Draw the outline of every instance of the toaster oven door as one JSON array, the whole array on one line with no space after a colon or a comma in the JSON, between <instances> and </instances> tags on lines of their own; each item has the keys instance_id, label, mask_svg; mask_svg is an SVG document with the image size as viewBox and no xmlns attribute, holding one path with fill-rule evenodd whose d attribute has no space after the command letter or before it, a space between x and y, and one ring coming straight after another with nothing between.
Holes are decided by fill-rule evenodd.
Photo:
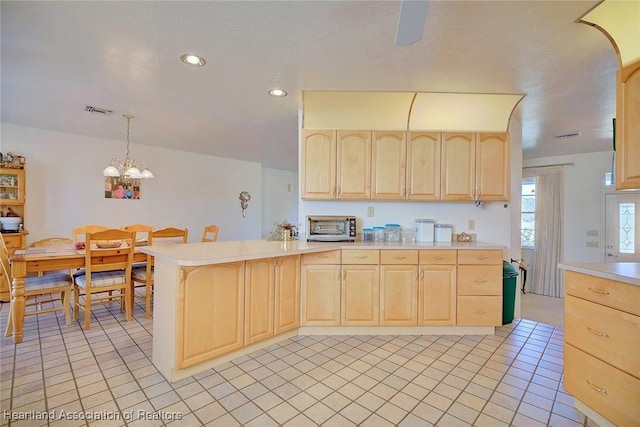
<instances>
[{"instance_id":1,"label":"toaster oven door","mask_svg":"<svg viewBox=\"0 0 640 427\"><path fill-rule=\"evenodd\" d=\"M334 241L347 240L349 237L349 222L344 218L317 218L309 217L307 223L307 240L318 241Z\"/></svg>"}]
</instances>

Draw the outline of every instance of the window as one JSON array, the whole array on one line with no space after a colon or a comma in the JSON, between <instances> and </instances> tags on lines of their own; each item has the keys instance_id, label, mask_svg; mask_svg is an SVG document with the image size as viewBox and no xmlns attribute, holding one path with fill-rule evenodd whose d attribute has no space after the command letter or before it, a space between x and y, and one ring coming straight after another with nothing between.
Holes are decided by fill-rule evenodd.
<instances>
[{"instance_id":1,"label":"window","mask_svg":"<svg viewBox=\"0 0 640 427\"><path fill-rule=\"evenodd\" d=\"M635 221L636 223L635 214L635 203L621 203L619 206L619 253L632 254L635 252Z\"/></svg>"},{"instance_id":2,"label":"window","mask_svg":"<svg viewBox=\"0 0 640 427\"><path fill-rule=\"evenodd\" d=\"M536 178L524 178L522 182L521 216L521 247L524 248L533 249L534 245L535 231L535 196Z\"/></svg>"}]
</instances>

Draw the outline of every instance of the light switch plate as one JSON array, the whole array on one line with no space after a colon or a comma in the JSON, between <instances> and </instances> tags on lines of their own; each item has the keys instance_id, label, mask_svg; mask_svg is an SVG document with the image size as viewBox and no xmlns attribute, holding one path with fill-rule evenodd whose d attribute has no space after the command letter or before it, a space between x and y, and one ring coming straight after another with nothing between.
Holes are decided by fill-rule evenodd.
<instances>
[{"instance_id":1,"label":"light switch plate","mask_svg":"<svg viewBox=\"0 0 640 427\"><path fill-rule=\"evenodd\" d=\"M367 213L368 217L374 217L375 211L374 207L368 207Z\"/></svg>"},{"instance_id":2,"label":"light switch plate","mask_svg":"<svg viewBox=\"0 0 640 427\"><path fill-rule=\"evenodd\" d=\"M475 230L475 220L473 219L469 219L467 229L470 230Z\"/></svg>"}]
</instances>

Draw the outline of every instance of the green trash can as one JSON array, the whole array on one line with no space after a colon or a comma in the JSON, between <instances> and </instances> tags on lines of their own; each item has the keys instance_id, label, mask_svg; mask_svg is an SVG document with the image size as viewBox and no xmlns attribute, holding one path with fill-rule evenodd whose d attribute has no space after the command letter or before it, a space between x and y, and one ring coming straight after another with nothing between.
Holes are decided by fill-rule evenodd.
<instances>
[{"instance_id":1,"label":"green trash can","mask_svg":"<svg viewBox=\"0 0 640 427\"><path fill-rule=\"evenodd\" d=\"M518 274L513 266L506 261L503 261L503 300L502 325L512 323L514 316L514 312L516 289L516 282Z\"/></svg>"}]
</instances>

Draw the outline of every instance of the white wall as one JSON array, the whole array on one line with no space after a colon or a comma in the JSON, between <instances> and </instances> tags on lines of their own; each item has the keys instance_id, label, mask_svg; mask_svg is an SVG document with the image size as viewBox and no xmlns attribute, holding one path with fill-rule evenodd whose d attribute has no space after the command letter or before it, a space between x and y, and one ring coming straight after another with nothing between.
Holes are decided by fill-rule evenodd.
<instances>
[{"instance_id":1,"label":"white wall","mask_svg":"<svg viewBox=\"0 0 640 427\"><path fill-rule=\"evenodd\" d=\"M532 159L524 160L524 166L531 166L560 163L575 162L574 166L563 166L564 203L563 226L563 262L604 262L604 234L602 212L601 213L602 194L605 189L604 182L604 173L611 172L612 158L612 151ZM586 247L586 241L599 239L599 248ZM587 230L598 230L599 237L587 237Z\"/></svg>"},{"instance_id":2,"label":"white wall","mask_svg":"<svg viewBox=\"0 0 640 427\"><path fill-rule=\"evenodd\" d=\"M146 163L154 173L155 178L141 182L141 200L104 199L104 179L102 171L113 157L125 157L126 142L93 138L12 125L2 124L1 137L3 153L10 152L25 155L27 162L27 201L26 228L29 232L27 243L46 237L71 236L71 227L93 223L117 227L135 223L146 223L159 227L167 226L186 227L190 230L189 241L199 241L203 225L214 223L221 227L219 240L259 239L263 236L262 224L264 200L263 175L261 164L234 160L136 144L130 145L131 157ZM244 219L242 215L239 193L247 190L252 196Z\"/></svg>"},{"instance_id":3,"label":"white wall","mask_svg":"<svg viewBox=\"0 0 640 427\"><path fill-rule=\"evenodd\" d=\"M298 203L299 195L297 181L298 183L298 175L296 172L265 168L262 170L263 184L263 194L268 195L264 197L262 225L262 238L269 238L270 234L275 229L274 222L280 223L286 219L289 223L298 224Z\"/></svg>"}]
</instances>

